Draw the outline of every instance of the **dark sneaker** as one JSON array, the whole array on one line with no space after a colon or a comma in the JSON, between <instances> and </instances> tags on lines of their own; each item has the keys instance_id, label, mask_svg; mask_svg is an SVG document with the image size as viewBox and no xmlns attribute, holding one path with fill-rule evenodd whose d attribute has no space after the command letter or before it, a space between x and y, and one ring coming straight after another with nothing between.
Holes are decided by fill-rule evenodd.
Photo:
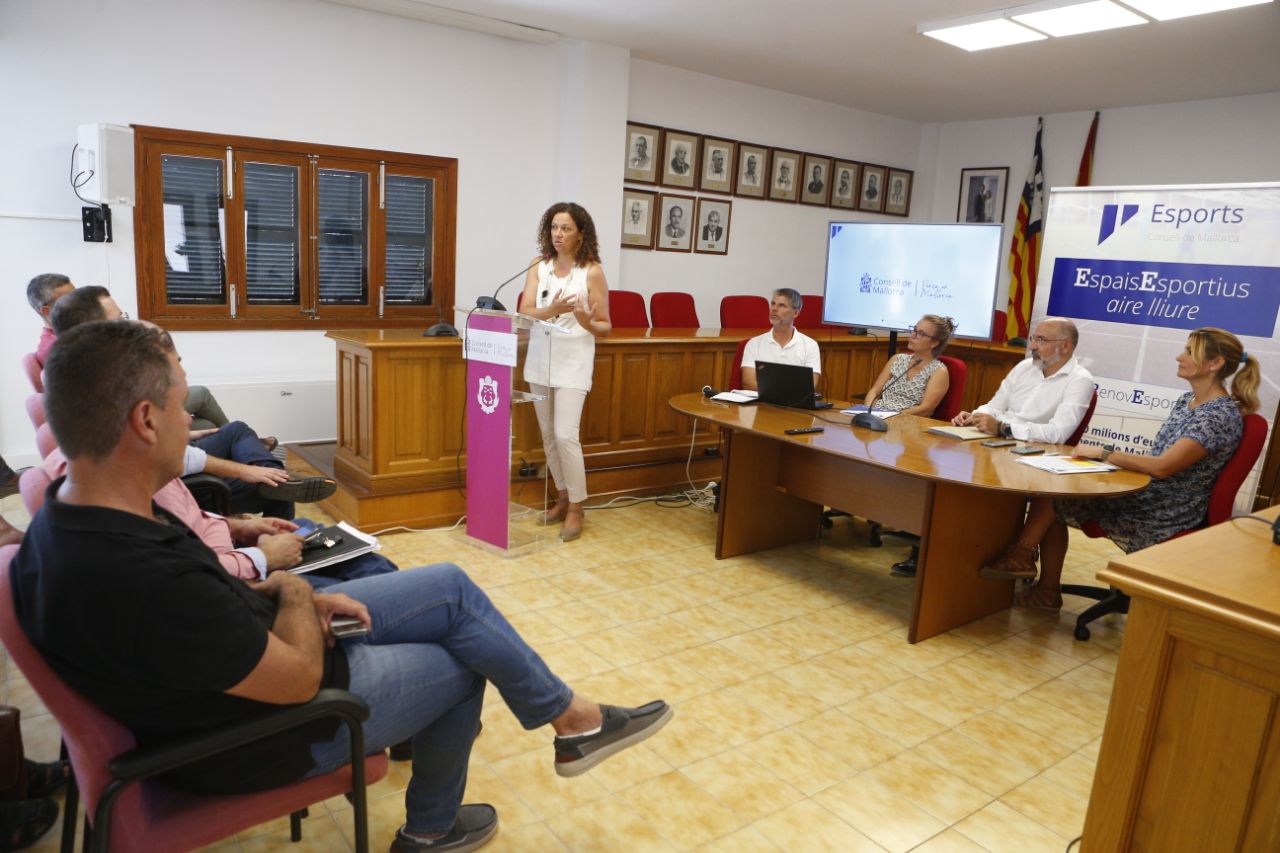
<instances>
[{"instance_id":1,"label":"dark sneaker","mask_svg":"<svg viewBox=\"0 0 1280 853\"><path fill-rule=\"evenodd\" d=\"M636 708L629 708L601 705L603 719L601 731L588 735L558 737L554 740L556 772L561 777L571 777L582 774L617 752L645 740L664 726L673 716L674 710L660 699Z\"/></svg>"},{"instance_id":2,"label":"dark sneaker","mask_svg":"<svg viewBox=\"0 0 1280 853\"><path fill-rule=\"evenodd\" d=\"M477 849L492 839L498 828L498 817L495 809L489 804L469 804L460 807L453 827L444 835L439 838L430 840L420 839L407 834L403 825L397 831L395 839L390 848L390 853L411 853L415 851L447 851L451 853L462 853Z\"/></svg>"},{"instance_id":3,"label":"dark sneaker","mask_svg":"<svg viewBox=\"0 0 1280 853\"><path fill-rule=\"evenodd\" d=\"M264 484L258 485L258 494L267 499L297 503L312 503L320 501L333 495L336 491L336 481L324 477L314 476L312 477L292 477L289 481L275 486Z\"/></svg>"},{"instance_id":4,"label":"dark sneaker","mask_svg":"<svg viewBox=\"0 0 1280 853\"><path fill-rule=\"evenodd\" d=\"M917 567L917 557L913 555L904 560L896 563L891 567L890 574L895 577L912 578L916 577Z\"/></svg>"}]
</instances>

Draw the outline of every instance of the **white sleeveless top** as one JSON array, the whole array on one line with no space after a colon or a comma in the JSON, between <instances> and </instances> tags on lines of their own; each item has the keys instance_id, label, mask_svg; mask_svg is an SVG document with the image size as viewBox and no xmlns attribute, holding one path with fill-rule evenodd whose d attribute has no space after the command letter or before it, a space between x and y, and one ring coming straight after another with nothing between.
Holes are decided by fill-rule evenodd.
<instances>
[{"instance_id":1,"label":"white sleeveless top","mask_svg":"<svg viewBox=\"0 0 1280 853\"><path fill-rule=\"evenodd\" d=\"M568 388L586 391L591 389L595 346L595 337L579 323L572 311L546 321L567 330L569 334L544 334L535 329L531 331L524 372L526 382L558 388ZM536 307L543 308L548 306L562 293L576 295L580 306L588 303L587 269L576 265L564 279L554 275L554 260L539 263Z\"/></svg>"}]
</instances>

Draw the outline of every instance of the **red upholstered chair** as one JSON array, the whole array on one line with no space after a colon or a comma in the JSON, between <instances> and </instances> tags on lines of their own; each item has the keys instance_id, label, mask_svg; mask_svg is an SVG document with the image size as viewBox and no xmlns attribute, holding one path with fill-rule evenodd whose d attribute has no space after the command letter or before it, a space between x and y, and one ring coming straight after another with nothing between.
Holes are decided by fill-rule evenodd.
<instances>
[{"instance_id":1,"label":"red upholstered chair","mask_svg":"<svg viewBox=\"0 0 1280 853\"><path fill-rule=\"evenodd\" d=\"M1098 397L1096 387L1095 388L1091 400L1081 421L1077 427L1064 443L1065 444L1073 447L1078 444L1087 430L1096 407Z\"/></svg>"},{"instance_id":2,"label":"red upholstered chair","mask_svg":"<svg viewBox=\"0 0 1280 853\"><path fill-rule=\"evenodd\" d=\"M992 335L992 341L998 343L1002 343L1006 341L1007 337L1007 314L1005 311L995 310L994 315Z\"/></svg>"},{"instance_id":3,"label":"red upholstered chair","mask_svg":"<svg viewBox=\"0 0 1280 853\"><path fill-rule=\"evenodd\" d=\"M33 388L36 393L43 393L43 389L42 369L34 352L23 355L21 361L23 369Z\"/></svg>"},{"instance_id":4,"label":"red upholstered chair","mask_svg":"<svg viewBox=\"0 0 1280 853\"><path fill-rule=\"evenodd\" d=\"M615 328L649 328L649 321L643 296L637 292L621 290L608 290L610 319L612 324Z\"/></svg>"},{"instance_id":5,"label":"red upholstered chair","mask_svg":"<svg viewBox=\"0 0 1280 853\"><path fill-rule=\"evenodd\" d=\"M955 357L939 356L939 360L945 365L949 375L949 387L941 402L937 406L932 416L938 420L949 421L960 411L967 377L967 367L964 361Z\"/></svg>"},{"instance_id":6,"label":"red upholstered chair","mask_svg":"<svg viewBox=\"0 0 1280 853\"><path fill-rule=\"evenodd\" d=\"M19 489L23 503L29 515L34 516L43 505L47 488L52 482L40 466L35 466L28 469L21 474L19 481Z\"/></svg>"},{"instance_id":7,"label":"red upholstered chair","mask_svg":"<svg viewBox=\"0 0 1280 853\"><path fill-rule=\"evenodd\" d=\"M738 344L735 350L731 367L729 390L742 389L742 371L741 366L743 354L746 346L751 338L743 338Z\"/></svg>"},{"instance_id":8,"label":"red upholstered chair","mask_svg":"<svg viewBox=\"0 0 1280 853\"><path fill-rule=\"evenodd\" d=\"M1243 430L1239 444L1219 474L1211 491L1206 517L1198 526L1175 534L1174 538L1229 520L1231 516L1236 496L1260 454L1267 434L1267 422L1261 415L1254 413L1243 418ZM1085 585L1063 584L1061 592L1092 599L1098 602L1085 610L1077 618L1074 635L1077 640L1086 641L1090 635L1088 624L1104 615L1115 613L1128 614L1130 598L1114 587L1097 587ZM1100 524L1090 521L1080 529L1091 538L1105 538L1108 534Z\"/></svg>"},{"instance_id":9,"label":"red upholstered chair","mask_svg":"<svg viewBox=\"0 0 1280 853\"><path fill-rule=\"evenodd\" d=\"M802 295L803 307L795 322L795 327L803 330L820 329L825 328L822 320L824 297L820 295Z\"/></svg>"},{"instance_id":10,"label":"red upholstered chair","mask_svg":"<svg viewBox=\"0 0 1280 853\"><path fill-rule=\"evenodd\" d=\"M723 296L720 305L720 320L721 328L746 328L763 329L770 327L769 314L769 302L765 297L756 295Z\"/></svg>"},{"instance_id":11,"label":"red upholstered chair","mask_svg":"<svg viewBox=\"0 0 1280 853\"><path fill-rule=\"evenodd\" d=\"M657 292L650 296L650 315L653 328L700 328L700 323L697 316L695 304L691 294L682 292Z\"/></svg>"},{"instance_id":12,"label":"red upholstered chair","mask_svg":"<svg viewBox=\"0 0 1280 853\"><path fill-rule=\"evenodd\" d=\"M43 393L33 393L26 398L25 405L26 411L33 425L33 428L38 429L42 424L46 423L46 418L43 403Z\"/></svg>"},{"instance_id":13,"label":"red upholstered chair","mask_svg":"<svg viewBox=\"0 0 1280 853\"><path fill-rule=\"evenodd\" d=\"M273 709L251 721L160 748L137 749L132 733L65 684L30 642L16 619L8 568L18 546L0 548L0 638L11 657L60 726L73 769L64 814L75 816L81 793L86 806L86 850L187 850L211 844L260 823L289 814L294 841L300 840L302 812L310 805L347 792L353 792L356 850L368 851L365 785L385 776L388 762L383 752L334 772L264 792L239 795L199 795L180 792L154 780L156 775L234 746L265 737L274 737L301 723L327 716L337 716L348 725L354 755L364 754L362 723L369 710L359 698L345 690L323 689L309 703ZM62 850L71 850L75 832L74 817L66 822Z\"/></svg>"},{"instance_id":14,"label":"red upholstered chair","mask_svg":"<svg viewBox=\"0 0 1280 853\"><path fill-rule=\"evenodd\" d=\"M45 423L39 426L36 431L36 442L38 450L42 459L47 458L50 452L57 447L57 441L49 424Z\"/></svg>"}]
</instances>

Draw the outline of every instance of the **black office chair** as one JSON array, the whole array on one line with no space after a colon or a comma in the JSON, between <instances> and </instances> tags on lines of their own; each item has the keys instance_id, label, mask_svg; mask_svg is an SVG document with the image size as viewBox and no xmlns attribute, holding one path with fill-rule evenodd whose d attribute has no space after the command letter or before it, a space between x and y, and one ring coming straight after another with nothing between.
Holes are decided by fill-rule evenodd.
<instances>
[{"instance_id":1,"label":"black office chair","mask_svg":"<svg viewBox=\"0 0 1280 853\"><path fill-rule=\"evenodd\" d=\"M231 495L230 487L220 478L210 474L199 473L182 477L183 482L191 493L197 504L203 510L225 516L229 514L229 503Z\"/></svg>"}]
</instances>

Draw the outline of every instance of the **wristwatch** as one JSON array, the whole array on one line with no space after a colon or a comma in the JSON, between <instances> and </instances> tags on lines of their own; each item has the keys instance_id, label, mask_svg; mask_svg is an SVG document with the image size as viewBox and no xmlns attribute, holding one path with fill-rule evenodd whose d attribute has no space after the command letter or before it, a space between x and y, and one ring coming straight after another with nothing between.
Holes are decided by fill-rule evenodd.
<instances>
[{"instance_id":1,"label":"wristwatch","mask_svg":"<svg viewBox=\"0 0 1280 853\"><path fill-rule=\"evenodd\" d=\"M1116 449L1114 445L1104 445L1102 454L1099 458L1101 462L1106 462L1111 454Z\"/></svg>"},{"instance_id":2,"label":"wristwatch","mask_svg":"<svg viewBox=\"0 0 1280 853\"><path fill-rule=\"evenodd\" d=\"M1006 439L1012 439L1013 437L1012 425L1008 423L1001 423L1000 428L1000 436Z\"/></svg>"}]
</instances>

